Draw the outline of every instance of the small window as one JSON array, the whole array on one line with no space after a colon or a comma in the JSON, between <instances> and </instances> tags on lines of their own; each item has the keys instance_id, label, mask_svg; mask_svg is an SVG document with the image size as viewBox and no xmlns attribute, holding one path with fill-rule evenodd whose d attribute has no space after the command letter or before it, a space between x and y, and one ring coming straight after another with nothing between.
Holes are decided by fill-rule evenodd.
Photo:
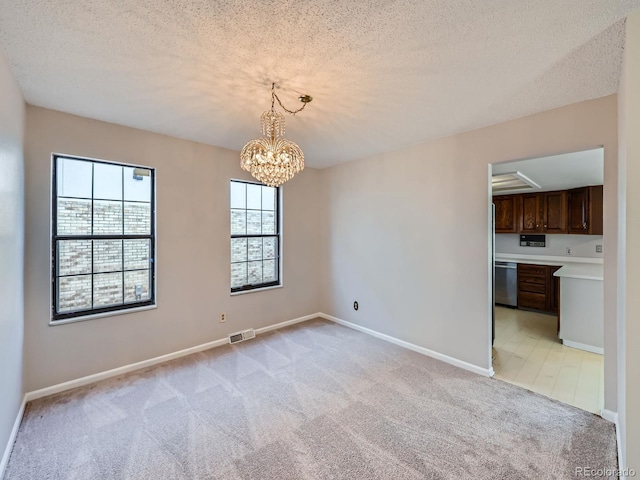
<instances>
[{"instance_id":1,"label":"small window","mask_svg":"<svg viewBox=\"0 0 640 480\"><path fill-rule=\"evenodd\" d=\"M147 306L155 304L155 203L155 169L66 156L53 155L52 259L52 277L53 283L52 322L90 315Z\"/></svg>"},{"instance_id":2,"label":"small window","mask_svg":"<svg viewBox=\"0 0 640 480\"><path fill-rule=\"evenodd\" d=\"M236 180L232 180L230 184L231 230L231 292L236 292L280 285L279 189L260 184Z\"/></svg>"}]
</instances>

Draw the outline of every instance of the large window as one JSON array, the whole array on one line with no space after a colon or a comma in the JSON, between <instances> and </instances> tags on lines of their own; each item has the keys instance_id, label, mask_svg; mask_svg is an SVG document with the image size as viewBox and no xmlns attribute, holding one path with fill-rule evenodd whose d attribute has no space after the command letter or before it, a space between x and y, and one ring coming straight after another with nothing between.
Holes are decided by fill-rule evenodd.
<instances>
[{"instance_id":1,"label":"large window","mask_svg":"<svg viewBox=\"0 0 640 480\"><path fill-rule=\"evenodd\" d=\"M279 285L280 281L279 268L280 246L279 223L279 207L278 188L242 181L232 180L230 185L231 227L231 291L236 292Z\"/></svg>"},{"instance_id":2,"label":"large window","mask_svg":"<svg viewBox=\"0 0 640 480\"><path fill-rule=\"evenodd\" d=\"M154 169L59 155L53 155L52 254L52 322L150 305L155 303L154 280L154 262L155 240Z\"/></svg>"}]
</instances>

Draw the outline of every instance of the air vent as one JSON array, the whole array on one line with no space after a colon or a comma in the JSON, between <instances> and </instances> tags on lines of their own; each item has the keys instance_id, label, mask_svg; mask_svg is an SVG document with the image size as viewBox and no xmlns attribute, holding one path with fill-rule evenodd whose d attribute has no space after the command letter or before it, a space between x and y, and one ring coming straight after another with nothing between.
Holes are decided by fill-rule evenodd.
<instances>
[{"instance_id":1,"label":"air vent","mask_svg":"<svg viewBox=\"0 0 640 480\"><path fill-rule=\"evenodd\" d=\"M499 192L510 191L523 191L538 190L542 187L529 178L520 172L509 173L501 174L492 176L492 189L494 194Z\"/></svg>"},{"instance_id":2,"label":"air vent","mask_svg":"<svg viewBox=\"0 0 640 480\"><path fill-rule=\"evenodd\" d=\"M229 343L232 344L242 342L242 341L250 339L255 338L255 330L253 329L249 329L244 331L229 335Z\"/></svg>"}]
</instances>

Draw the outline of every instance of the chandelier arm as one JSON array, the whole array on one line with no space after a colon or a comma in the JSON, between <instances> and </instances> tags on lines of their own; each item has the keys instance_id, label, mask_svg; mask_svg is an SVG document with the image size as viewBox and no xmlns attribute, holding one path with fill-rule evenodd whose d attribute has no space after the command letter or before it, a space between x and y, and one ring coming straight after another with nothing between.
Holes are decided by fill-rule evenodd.
<instances>
[{"instance_id":1,"label":"chandelier arm","mask_svg":"<svg viewBox=\"0 0 640 480\"><path fill-rule=\"evenodd\" d=\"M294 111L292 111L288 109L284 106L279 98L275 92L272 93L272 98L275 97L275 98L282 109L286 112L293 115L301 111L306 107L307 103L303 103L302 107Z\"/></svg>"}]
</instances>

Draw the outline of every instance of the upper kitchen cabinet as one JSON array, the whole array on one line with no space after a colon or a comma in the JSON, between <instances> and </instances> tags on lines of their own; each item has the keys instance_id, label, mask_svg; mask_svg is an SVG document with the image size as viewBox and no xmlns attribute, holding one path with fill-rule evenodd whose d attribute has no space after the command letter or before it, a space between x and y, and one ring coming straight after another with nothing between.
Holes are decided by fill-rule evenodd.
<instances>
[{"instance_id":1,"label":"upper kitchen cabinet","mask_svg":"<svg viewBox=\"0 0 640 480\"><path fill-rule=\"evenodd\" d=\"M495 233L518 233L518 228L517 213L519 196L515 195L506 195L502 196L497 196L493 197L493 202L495 206Z\"/></svg>"},{"instance_id":2,"label":"upper kitchen cabinet","mask_svg":"<svg viewBox=\"0 0 640 480\"><path fill-rule=\"evenodd\" d=\"M567 193L564 191L530 194L525 194L521 195L520 221L520 233L567 233Z\"/></svg>"},{"instance_id":3,"label":"upper kitchen cabinet","mask_svg":"<svg viewBox=\"0 0 640 480\"><path fill-rule=\"evenodd\" d=\"M520 233L537 233L541 231L541 223L540 219L541 215L540 197L539 194L525 194L521 196L519 216L520 224Z\"/></svg>"},{"instance_id":4,"label":"upper kitchen cabinet","mask_svg":"<svg viewBox=\"0 0 640 480\"><path fill-rule=\"evenodd\" d=\"M603 235L603 187L601 186L591 186L573 189L568 191L568 224L569 228L568 233L573 234Z\"/></svg>"},{"instance_id":5,"label":"upper kitchen cabinet","mask_svg":"<svg viewBox=\"0 0 640 480\"><path fill-rule=\"evenodd\" d=\"M567 233L567 193L564 191L559 191L557 192L549 192L539 195L543 197L542 212L542 222L543 232L548 233Z\"/></svg>"}]
</instances>

